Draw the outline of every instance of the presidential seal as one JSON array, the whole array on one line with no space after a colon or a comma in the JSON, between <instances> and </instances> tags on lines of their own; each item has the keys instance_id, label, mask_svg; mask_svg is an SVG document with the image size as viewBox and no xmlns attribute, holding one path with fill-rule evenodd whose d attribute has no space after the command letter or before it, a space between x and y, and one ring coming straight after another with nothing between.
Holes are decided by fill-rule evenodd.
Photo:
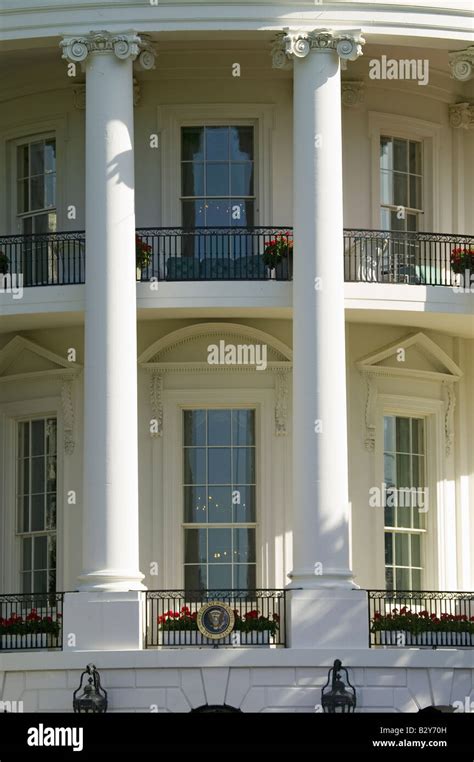
<instances>
[{"instance_id":1,"label":"presidential seal","mask_svg":"<svg viewBox=\"0 0 474 762\"><path fill-rule=\"evenodd\" d=\"M233 629L235 622L235 616L233 611L228 604L217 601L204 604L197 613L197 626L202 635L210 639L217 640L222 639L229 635Z\"/></svg>"}]
</instances>

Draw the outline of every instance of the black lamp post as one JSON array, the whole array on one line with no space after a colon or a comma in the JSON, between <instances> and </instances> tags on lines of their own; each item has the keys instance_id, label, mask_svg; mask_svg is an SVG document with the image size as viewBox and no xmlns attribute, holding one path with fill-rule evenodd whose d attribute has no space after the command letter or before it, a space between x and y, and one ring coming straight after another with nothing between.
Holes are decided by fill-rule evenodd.
<instances>
[{"instance_id":1,"label":"black lamp post","mask_svg":"<svg viewBox=\"0 0 474 762\"><path fill-rule=\"evenodd\" d=\"M343 668L340 660L336 659L333 666L328 673L328 679L326 685L322 688L321 697L322 705L324 713L349 713L354 712L356 705L356 691L349 681L347 669ZM345 678L347 685L347 689L341 677L341 671L345 672ZM328 687L331 682L331 688Z\"/></svg>"},{"instance_id":2,"label":"black lamp post","mask_svg":"<svg viewBox=\"0 0 474 762\"><path fill-rule=\"evenodd\" d=\"M80 684L73 694L73 708L75 713L105 713L107 710L107 692L101 686L99 673L93 664L89 664L81 675ZM88 675L88 680L82 691L82 695L76 696L82 689L84 675Z\"/></svg>"}]
</instances>

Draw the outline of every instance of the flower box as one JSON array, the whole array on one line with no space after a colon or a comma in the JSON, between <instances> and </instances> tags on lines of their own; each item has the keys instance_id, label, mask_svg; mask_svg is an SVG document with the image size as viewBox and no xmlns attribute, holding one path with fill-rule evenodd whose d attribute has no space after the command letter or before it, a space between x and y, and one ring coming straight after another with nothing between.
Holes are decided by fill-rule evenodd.
<instances>
[{"instance_id":1,"label":"flower box","mask_svg":"<svg viewBox=\"0 0 474 762\"><path fill-rule=\"evenodd\" d=\"M270 643L270 632L267 630L261 631L257 631L244 632L234 631L233 636L233 642L235 637L235 645L248 646L268 646Z\"/></svg>"},{"instance_id":2,"label":"flower box","mask_svg":"<svg viewBox=\"0 0 474 762\"><path fill-rule=\"evenodd\" d=\"M191 645L200 646L213 644L212 640L205 637L199 631L187 630L166 630L162 631L159 631L159 644L165 646L178 646Z\"/></svg>"},{"instance_id":3,"label":"flower box","mask_svg":"<svg viewBox=\"0 0 474 762\"><path fill-rule=\"evenodd\" d=\"M467 632L447 631L449 632L437 631L427 631L414 634L407 631L389 630L378 631L378 639L375 643L386 646L411 647L417 647L450 646L454 647L474 645L474 639L471 641L471 634Z\"/></svg>"},{"instance_id":4,"label":"flower box","mask_svg":"<svg viewBox=\"0 0 474 762\"><path fill-rule=\"evenodd\" d=\"M47 633L30 633L32 634L16 635L1 635L0 644L2 650L31 649L41 649L58 647L58 637Z\"/></svg>"}]
</instances>

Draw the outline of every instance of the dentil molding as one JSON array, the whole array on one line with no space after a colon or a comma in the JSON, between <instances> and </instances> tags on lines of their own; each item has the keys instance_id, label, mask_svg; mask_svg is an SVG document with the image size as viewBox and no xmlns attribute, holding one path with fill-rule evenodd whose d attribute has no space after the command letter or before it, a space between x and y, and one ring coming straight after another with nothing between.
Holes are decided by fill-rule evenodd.
<instances>
[{"instance_id":1,"label":"dentil molding","mask_svg":"<svg viewBox=\"0 0 474 762\"><path fill-rule=\"evenodd\" d=\"M449 64L454 78L463 81L468 81L473 76L474 60L474 45L462 50L449 53Z\"/></svg>"},{"instance_id":2,"label":"dentil molding","mask_svg":"<svg viewBox=\"0 0 474 762\"><path fill-rule=\"evenodd\" d=\"M63 51L62 58L72 63L84 63L91 53L113 54L120 60L132 59L137 61L142 70L154 69L156 53L149 40L143 35L139 36L132 32L121 34L110 33L104 30L103 31L93 32L83 36L65 36L59 44Z\"/></svg>"},{"instance_id":3,"label":"dentil molding","mask_svg":"<svg viewBox=\"0 0 474 762\"><path fill-rule=\"evenodd\" d=\"M332 50L337 53L343 65L347 60L354 61L362 54L362 45L366 42L359 30L344 32L337 32L325 29L309 31L293 31L288 28L278 34L271 51L273 68L286 68L290 60L304 58L312 51L323 51Z\"/></svg>"},{"instance_id":4,"label":"dentil molding","mask_svg":"<svg viewBox=\"0 0 474 762\"><path fill-rule=\"evenodd\" d=\"M474 103L466 102L449 105L449 117L450 125L455 128L474 129Z\"/></svg>"}]
</instances>

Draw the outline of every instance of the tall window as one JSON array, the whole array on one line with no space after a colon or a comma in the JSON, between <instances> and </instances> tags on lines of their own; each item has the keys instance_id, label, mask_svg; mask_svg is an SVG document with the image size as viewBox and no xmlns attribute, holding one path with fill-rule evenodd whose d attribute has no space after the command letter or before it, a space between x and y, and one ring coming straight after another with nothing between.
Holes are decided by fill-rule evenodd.
<instances>
[{"instance_id":1,"label":"tall window","mask_svg":"<svg viewBox=\"0 0 474 762\"><path fill-rule=\"evenodd\" d=\"M393 416L384 416L384 481L386 490L385 495L385 568L386 588L400 590L420 590L422 584L425 523L428 495L425 485L425 428L423 419Z\"/></svg>"},{"instance_id":2,"label":"tall window","mask_svg":"<svg viewBox=\"0 0 474 762\"><path fill-rule=\"evenodd\" d=\"M21 544L21 590L25 593L56 592L56 522L57 488L57 422L55 418L48 417L18 422L17 481L17 531Z\"/></svg>"},{"instance_id":3,"label":"tall window","mask_svg":"<svg viewBox=\"0 0 474 762\"><path fill-rule=\"evenodd\" d=\"M184 572L186 589L254 589L256 585L256 507L255 503L256 477L255 411L250 409L184 410L183 491L184 495Z\"/></svg>"},{"instance_id":4,"label":"tall window","mask_svg":"<svg viewBox=\"0 0 474 762\"><path fill-rule=\"evenodd\" d=\"M45 138L23 143L17 146L17 216L21 232L26 235L56 232L56 143L54 138ZM39 238L27 238L21 248L21 261L15 261L14 266L23 276L25 285L47 284L50 280L56 264L54 254L54 242Z\"/></svg>"},{"instance_id":5,"label":"tall window","mask_svg":"<svg viewBox=\"0 0 474 762\"><path fill-rule=\"evenodd\" d=\"M195 126L182 128L181 137L181 183L182 223L185 228L225 226L253 226L255 198L254 191L254 132L252 126Z\"/></svg>"},{"instance_id":6,"label":"tall window","mask_svg":"<svg viewBox=\"0 0 474 762\"><path fill-rule=\"evenodd\" d=\"M419 217L423 210L422 201L422 142L385 136L381 136L380 149L381 224L382 229L386 230L415 232L420 229L419 222Z\"/></svg>"}]
</instances>

